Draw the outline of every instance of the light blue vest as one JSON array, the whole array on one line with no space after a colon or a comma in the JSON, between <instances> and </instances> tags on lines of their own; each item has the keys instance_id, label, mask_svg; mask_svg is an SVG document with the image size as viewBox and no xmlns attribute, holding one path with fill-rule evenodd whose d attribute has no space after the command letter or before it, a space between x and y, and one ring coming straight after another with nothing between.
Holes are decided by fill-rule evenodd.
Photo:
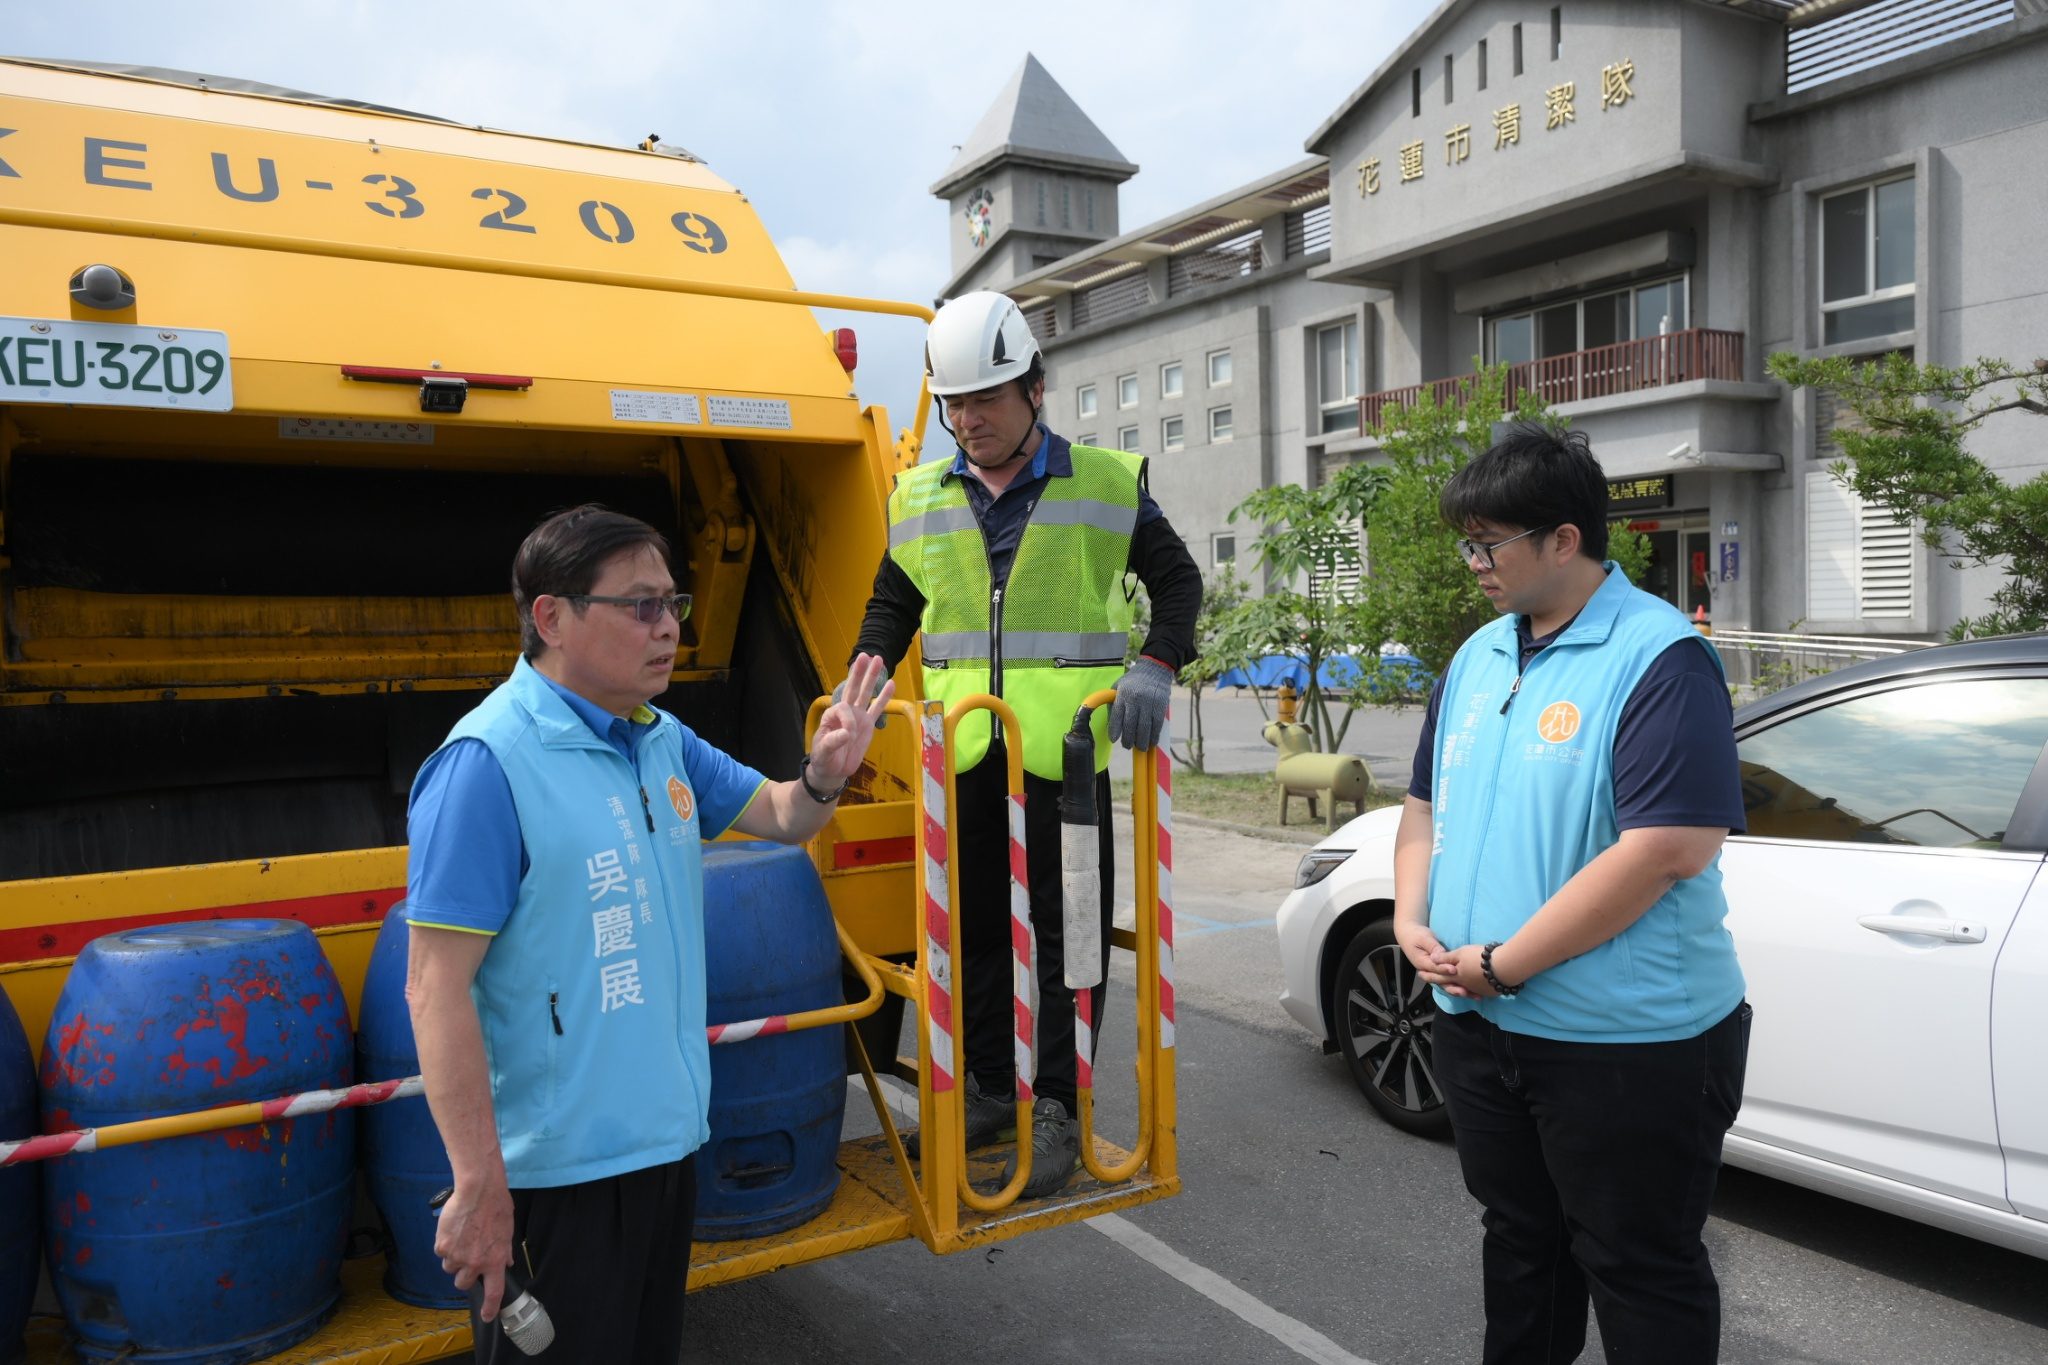
<instances>
[{"instance_id":1,"label":"light blue vest","mask_svg":"<svg viewBox=\"0 0 2048 1365\"><path fill-rule=\"evenodd\" d=\"M1513 614L1487 624L1462 646L1447 672L1438 716L1432 790L1434 842L1429 889L1430 928L1447 948L1507 939L1578 871L1618 840L1612 750L1621 710L1646 670L1672 643L1690 638L1718 658L1677 608L1635 588L1611 561L1606 579L1567 631L1533 658L1516 688L1519 654ZM1580 1042L1658 1042L1694 1037L1730 1012L1743 997L1744 983L1729 933L1717 857L1701 875L1678 883L1621 935L1531 978L1517 996L1476 1001L1435 994L1438 1010L1460 1013L1475 1008L1502 1030Z\"/></svg>"},{"instance_id":2,"label":"light blue vest","mask_svg":"<svg viewBox=\"0 0 2048 1365\"><path fill-rule=\"evenodd\" d=\"M591 730L522 658L511 677L453 729L447 739L479 738L495 753L509 781L528 859L513 911L487 951L471 991L481 1018L498 1131L510 1186L523 1189L579 1183L681 1159L707 1140L710 1075L706 1022L700 831L677 720L666 713L637 740L633 765Z\"/></svg>"}]
</instances>

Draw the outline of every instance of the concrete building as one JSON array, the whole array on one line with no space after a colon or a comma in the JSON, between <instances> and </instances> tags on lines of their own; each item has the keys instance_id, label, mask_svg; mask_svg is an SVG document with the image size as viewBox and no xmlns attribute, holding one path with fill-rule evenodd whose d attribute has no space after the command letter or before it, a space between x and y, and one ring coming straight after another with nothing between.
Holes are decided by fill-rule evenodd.
<instances>
[{"instance_id":1,"label":"concrete building","mask_svg":"<svg viewBox=\"0 0 2048 1365\"><path fill-rule=\"evenodd\" d=\"M952 296L975 287L1005 290L1021 304L1043 348L1047 364L1046 421L1069 438L1146 454L1151 488L1205 572L1234 559L1250 528L1230 523L1227 515L1247 494L1274 483L1306 481L1315 467L1310 454L1326 440L1356 432L1369 315L1363 287L1315 282L1308 272L1329 260L1329 178L1322 157L1305 159L1133 232L1119 234L1115 187L1135 171L1035 60L1029 56L933 190L954 205ZM969 232L980 205L993 201L991 230Z\"/></svg>"},{"instance_id":2,"label":"concrete building","mask_svg":"<svg viewBox=\"0 0 2048 1365\"><path fill-rule=\"evenodd\" d=\"M1993 355L2024 363L2048 353L2048 254L2039 250L2048 192L2048 0L1447 0L1308 137L1310 158L1129 234L1115 231L1115 185L1134 170L1030 58L935 189L964 211L974 183L995 184L997 233L976 246L956 212L953 286L1003 288L1023 304L1048 354L1048 419L1057 430L1151 456L1153 487L1205 570L1246 547L1247 528L1224 519L1245 494L1268 483L1320 481L1343 462L1377 458L1370 431L1385 409L1497 361L1589 435L1611 478L1616 509L1650 537L1655 558L1645 586L1724 628L1926 638L1983 609L2002 577L1995 568L1958 569L1831 478L1833 410L1767 377L1768 354L1908 355L1948 365ZM2009 413L1977 430L1970 447L2011 480L2048 468L2042 419ZM1035 181L1061 166L1097 188L1095 231L1037 223Z\"/></svg>"},{"instance_id":3,"label":"concrete building","mask_svg":"<svg viewBox=\"0 0 2048 1365\"><path fill-rule=\"evenodd\" d=\"M1495 360L1586 432L1659 558L1647 586L1725 627L1899 636L1932 635L1982 608L2001 578L1995 569L1954 570L1881 511L1863 506L1828 475L1834 414L1765 375L1768 353L1873 356L1897 351L1948 365L1991 354L2025 363L2047 352L2048 261L2037 247L2048 205L2048 17L2040 0L1888 0L1883 4L1777 0L1448 0L1307 141L1333 168L1332 256L1311 277L1371 289L1366 416ZM1971 448L2010 478L2029 478L2047 464L2040 419L2017 413L1982 427ZM1373 457L1375 442L1364 436L1323 446L1320 464Z\"/></svg>"}]
</instances>

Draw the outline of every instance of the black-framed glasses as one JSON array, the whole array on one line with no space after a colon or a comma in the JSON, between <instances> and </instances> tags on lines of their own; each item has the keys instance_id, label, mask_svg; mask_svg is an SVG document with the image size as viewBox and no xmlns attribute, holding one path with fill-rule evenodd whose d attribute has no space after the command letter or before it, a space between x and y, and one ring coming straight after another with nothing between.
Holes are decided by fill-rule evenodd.
<instances>
[{"instance_id":1,"label":"black-framed glasses","mask_svg":"<svg viewBox=\"0 0 2048 1365\"><path fill-rule=\"evenodd\" d=\"M679 624L689 617L692 603L691 594L678 594L635 597L582 594L562 595L564 600L577 604L596 603L623 606L631 609L635 618L640 624L652 626L658 623L664 610L672 613Z\"/></svg>"},{"instance_id":2,"label":"black-framed glasses","mask_svg":"<svg viewBox=\"0 0 2048 1365\"><path fill-rule=\"evenodd\" d=\"M1476 559L1483 570L1490 571L1496 567L1495 552L1500 548L1518 541L1553 529L1547 526L1538 526L1502 540L1491 542L1476 541L1468 538L1460 538L1455 542L1459 553L1469 563Z\"/></svg>"}]
</instances>

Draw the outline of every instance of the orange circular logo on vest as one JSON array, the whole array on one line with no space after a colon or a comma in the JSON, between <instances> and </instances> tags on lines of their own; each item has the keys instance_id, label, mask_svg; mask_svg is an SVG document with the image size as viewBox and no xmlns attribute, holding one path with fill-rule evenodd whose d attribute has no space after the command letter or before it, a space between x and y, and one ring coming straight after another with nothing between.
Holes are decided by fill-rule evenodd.
<instances>
[{"instance_id":1,"label":"orange circular logo on vest","mask_svg":"<svg viewBox=\"0 0 2048 1365\"><path fill-rule=\"evenodd\" d=\"M1568 701L1558 701L1546 707L1538 716L1537 726L1540 735L1547 743L1558 744L1567 742L1577 734L1581 725L1581 714L1576 705Z\"/></svg>"},{"instance_id":2,"label":"orange circular logo on vest","mask_svg":"<svg viewBox=\"0 0 2048 1365\"><path fill-rule=\"evenodd\" d=\"M667 782L667 793L672 806L679 818L685 822L690 821L694 808L693 798L689 787L678 777L672 775Z\"/></svg>"}]
</instances>

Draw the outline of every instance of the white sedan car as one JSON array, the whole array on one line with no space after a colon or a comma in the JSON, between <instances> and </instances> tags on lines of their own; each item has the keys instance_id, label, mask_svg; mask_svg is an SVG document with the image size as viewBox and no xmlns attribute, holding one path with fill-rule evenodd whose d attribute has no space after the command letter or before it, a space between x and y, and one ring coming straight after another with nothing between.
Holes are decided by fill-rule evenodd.
<instances>
[{"instance_id":1,"label":"white sedan car","mask_svg":"<svg viewBox=\"0 0 2048 1365\"><path fill-rule=\"evenodd\" d=\"M1755 1014L1743 1107L1724 1149L1729 1163L2041 1257L2048 1257L2048 834L2048 634L1940 646L1863 664L1794 686L1741 709L1735 720L1749 830L1729 839L1720 858L1733 932ZM1307 853L1277 918L1286 1011L1344 1057L1368 1102L1392 1123L1417 1133L1449 1130L1431 1063L1432 997L1395 946L1391 928L1395 807L1358 817Z\"/></svg>"}]
</instances>

